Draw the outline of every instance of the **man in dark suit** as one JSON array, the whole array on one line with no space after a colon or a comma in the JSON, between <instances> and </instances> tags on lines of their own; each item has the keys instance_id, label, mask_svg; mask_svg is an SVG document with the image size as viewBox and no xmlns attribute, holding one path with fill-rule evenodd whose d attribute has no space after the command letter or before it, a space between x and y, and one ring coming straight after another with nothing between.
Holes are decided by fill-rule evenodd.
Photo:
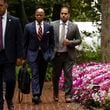
<instances>
[{"instance_id":1,"label":"man in dark suit","mask_svg":"<svg viewBox=\"0 0 110 110\"><path fill-rule=\"evenodd\" d=\"M14 94L15 85L16 79L15 70L16 62L17 60L17 64L21 63L22 51L22 43L21 39L22 35L22 30L21 28L19 19L8 14L7 10L8 4L7 5L7 0L0 0L0 110L3 110L4 99L4 95L5 97L8 107L8 110L14 110L14 106L12 101ZM5 94L4 94L3 89L4 88L3 84L4 84L3 82L5 82L5 91L6 89Z\"/></svg>"},{"instance_id":2,"label":"man in dark suit","mask_svg":"<svg viewBox=\"0 0 110 110\"><path fill-rule=\"evenodd\" d=\"M72 92L71 94L72 86L72 67L75 62L75 46L80 44L81 43L81 39L79 31L77 25L70 21L69 20L70 15L69 8L66 6L65 6L61 8L60 16L60 20L59 20L52 22L53 27L54 27L55 49L55 56L52 63L53 65L53 95L54 101L58 101L58 89L59 79L61 75L63 68L64 73L65 83L64 82L65 92L65 99L67 103L72 101Z\"/></svg>"},{"instance_id":3,"label":"man in dark suit","mask_svg":"<svg viewBox=\"0 0 110 110\"><path fill-rule=\"evenodd\" d=\"M35 21L30 23L25 26L24 33L24 58L26 58L31 68L32 72L32 96L33 94L32 102L35 102L33 103L38 104L41 100L40 101L40 97L42 94L42 90L44 82L47 66L48 62L51 58L53 53L54 43L53 27L49 24L44 21L45 14L44 9L39 7L35 11Z\"/></svg>"}]
</instances>

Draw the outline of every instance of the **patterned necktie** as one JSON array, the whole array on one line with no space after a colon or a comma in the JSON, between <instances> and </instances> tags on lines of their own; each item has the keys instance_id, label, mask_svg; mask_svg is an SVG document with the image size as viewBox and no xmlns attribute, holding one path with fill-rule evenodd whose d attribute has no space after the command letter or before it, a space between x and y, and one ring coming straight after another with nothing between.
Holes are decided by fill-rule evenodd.
<instances>
[{"instance_id":1,"label":"patterned necktie","mask_svg":"<svg viewBox=\"0 0 110 110\"><path fill-rule=\"evenodd\" d=\"M65 23L62 24L61 34L60 43L60 47L63 47L63 43L65 36Z\"/></svg>"},{"instance_id":2,"label":"patterned necktie","mask_svg":"<svg viewBox=\"0 0 110 110\"><path fill-rule=\"evenodd\" d=\"M2 16L0 16L0 49L3 49L3 36L2 23Z\"/></svg>"},{"instance_id":3,"label":"patterned necktie","mask_svg":"<svg viewBox=\"0 0 110 110\"><path fill-rule=\"evenodd\" d=\"M37 32L39 41L43 40L42 39L42 29L41 24L39 24L38 33Z\"/></svg>"}]
</instances>

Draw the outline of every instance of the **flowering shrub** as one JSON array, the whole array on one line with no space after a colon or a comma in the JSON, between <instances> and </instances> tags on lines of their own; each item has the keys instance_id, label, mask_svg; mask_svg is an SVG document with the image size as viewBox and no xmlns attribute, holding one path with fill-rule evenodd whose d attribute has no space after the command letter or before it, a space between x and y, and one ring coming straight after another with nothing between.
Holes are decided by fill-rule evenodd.
<instances>
[{"instance_id":1,"label":"flowering shrub","mask_svg":"<svg viewBox=\"0 0 110 110\"><path fill-rule=\"evenodd\" d=\"M73 95L73 99L78 101L83 104L87 102L89 100L91 100L97 102L101 104L104 104L105 102L105 97L109 90L110 86L110 63L101 63L91 62L89 63L83 63L78 65L74 65L72 70L73 86L72 91ZM63 87L64 81L64 75L62 71L62 76L61 74L59 85L60 89L63 89L64 85Z\"/></svg>"}]
</instances>

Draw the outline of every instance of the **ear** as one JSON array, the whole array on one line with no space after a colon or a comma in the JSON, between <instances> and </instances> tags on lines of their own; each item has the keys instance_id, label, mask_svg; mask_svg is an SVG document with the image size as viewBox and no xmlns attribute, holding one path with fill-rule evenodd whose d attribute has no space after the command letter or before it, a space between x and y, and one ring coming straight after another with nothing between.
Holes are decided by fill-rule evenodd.
<instances>
[{"instance_id":1,"label":"ear","mask_svg":"<svg viewBox=\"0 0 110 110\"><path fill-rule=\"evenodd\" d=\"M5 4L6 8L8 8L8 4L6 2Z\"/></svg>"},{"instance_id":2,"label":"ear","mask_svg":"<svg viewBox=\"0 0 110 110\"><path fill-rule=\"evenodd\" d=\"M68 15L68 18L70 18L70 12Z\"/></svg>"}]
</instances>

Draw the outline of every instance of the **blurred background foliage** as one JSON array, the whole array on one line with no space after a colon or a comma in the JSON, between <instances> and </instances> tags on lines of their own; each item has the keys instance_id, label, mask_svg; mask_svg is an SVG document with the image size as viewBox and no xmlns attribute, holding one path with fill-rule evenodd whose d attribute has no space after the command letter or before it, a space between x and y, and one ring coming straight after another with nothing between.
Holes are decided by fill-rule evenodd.
<instances>
[{"instance_id":1,"label":"blurred background foliage","mask_svg":"<svg viewBox=\"0 0 110 110\"><path fill-rule=\"evenodd\" d=\"M23 25L30 21L34 20L34 14L36 6L43 6L45 10L46 14L46 20L49 21L59 19L59 15L61 6L65 4L69 6L70 7L71 15L71 20L78 21L100 21L101 19L101 13L100 4L100 0L10 0L9 3L9 12L14 15L20 17L21 21Z\"/></svg>"}]
</instances>

